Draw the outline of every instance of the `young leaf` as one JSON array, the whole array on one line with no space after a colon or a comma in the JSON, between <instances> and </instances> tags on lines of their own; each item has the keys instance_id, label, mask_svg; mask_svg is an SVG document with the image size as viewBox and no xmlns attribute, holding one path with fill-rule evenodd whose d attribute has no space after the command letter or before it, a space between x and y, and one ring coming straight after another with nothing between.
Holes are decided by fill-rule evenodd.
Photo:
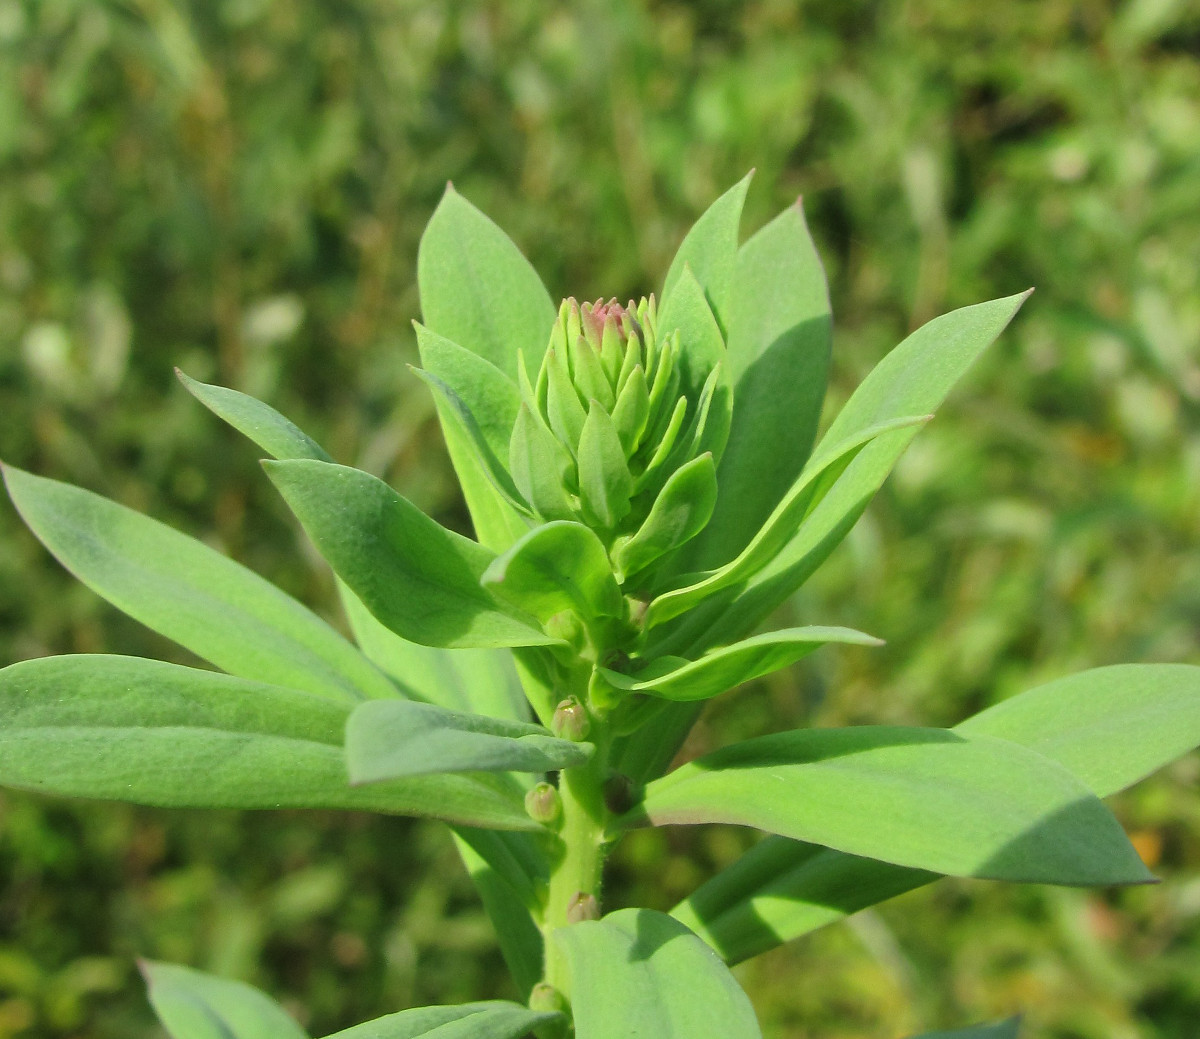
<instances>
[{"instance_id":1,"label":"young leaf","mask_svg":"<svg viewBox=\"0 0 1200 1039\"><path fill-rule=\"evenodd\" d=\"M547 352L545 370L547 380L546 417L555 436L565 445L573 456L577 456L579 442L586 419L586 411L570 375L564 353L552 346Z\"/></svg>"},{"instance_id":2,"label":"young leaf","mask_svg":"<svg viewBox=\"0 0 1200 1039\"><path fill-rule=\"evenodd\" d=\"M618 430L612 418L597 401L593 399L580 436L578 454L578 473L581 502L587 514L605 528L612 529L629 513L633 482Z\"/></svg>"},{"instance_id":3,"label":"young leaf","mask_svg":"<svg viewBox=\"0 0 1200 1039\"><path fill-rule=\"evenodd\" d=\"M554 521L535 528L491 564L482 576L482 583L495 597L544 622L564 610L574 610L584 620L600 617L618 617L623 613L624 603L605 550L596 534L579 522Z\"/></svg>"},{"instance_id":4,"label":"young leaf","mask_svg":"<svg viewBox=\"0 0 1200 1039\"><path fill-rule=\"evenodd\" d=\"M648 419L650 408L649 393L644 370L641 365L637 365L623 385L618 396L612 412L612 420L617 429L621 444L626 456L631 456L639 448Z\"/></svg>"},{"instance_id":5,"label":"young leaf","mask_svg":"<svg viewBox=\"0 0 1200 1039\"><path fill-rule=\"evenodd\" d=\"M718 597L696 610L660 650L664 652L683 652L747 634L801 585L848 533L915 434L916 427L905 427L877 437L859 453L801 528L768 565L751 578L735 597ZM887 355L860 386L822 439L822 446L838 444L871 427L900 417L932 413L977 357L1002 332L1028 293L956 310L924 325Z\"/></svg>"},{"instance_id":6,"label":"young leaf","mask_svg":"<svg viewBox=\"0 0 1200 1039\"><path fill-rule=\"evenodd\" d=\"M656 498L645 521L635 534L617 550L615 562L626 577L637 573L668 552L685 543L702 529L710 515L717 492L714 461L711 453L705 453L673 472Z\"/></svg>"},{"instance_id":7,"label":"young leaf","mask_svg":"<svg viewBox=\"0 0 1200 1039\"><path fill-rule=\"evenodd\" d=\"M414 1008L390 1015L337 1032L325 1039L519 1039L540 1026L551 1024L561 1019L561 1014L534 1011L511 1002L496 1000L461 1005Z\"/></svg>"},{"instance_id":8,"label":"young leaf","mask_svg":"<svg viewBox=\"0 0 1200 1039\"><path fill-rule=\"evenodd\" d=\"M479 586L479 578L495 556L488 549L440 526L379 479L358 470L315 460L264 461L265 469L328 563L379 620L402 637L431 646L473 648L545 644L555 641L528 624L497 610L495 601Z\"/></svg>"},{"instance_id":9,"label":"young leaf","mask_svg":"<svg viewBox=\"0 0 1200 1039\"><path fill-rule=\"evenodd\" d=\"M354 786L416 775L483 771L492 772L510 771L545 772L586 763L594 749L592 745L559 739L539 725L451 711L433 705L401 700L374 701L360 706L383 709L352 712L347 723L345 748L350 781Z\"/></svg>"},{"instance_id":10,"label":"young leaf","mask_svg":"<svg viewBox=\"0 0 1200 1039\"><path fill-rule=\"evenodd\" d=\"M738 251L730 296L727 344L727 366L735 405L718 475L720 492L710 527L683 554L689 568L698 570L714 568L733 558L762 524L801 471L811 450L825 392L829 364L831 319L827 285L798 201L752 236Z\"/></svg>"},{"instance_id":11,"label":"young leaf","mask_svg":"<svg viewBox=\"0 0 1200 1039\"><path fill-rule=\"evenodd\" d=\"M417 275L423 323L436 333L482 356L511 378L515 378L518 350L535 365L540 363L557 311L534 269L500 228L449 185L423 234L418 252Z\"/></svg>"},{"instance_id":12,"label":"young leaf","mask_svg":"<svg viewBox=\"0 0 1200 1039\"><path fill-rule=\"evenodd\" d=\"M738 251L738 235L743 204L753 175L753 170L710 205L688 232L676 253L665 278L661 297L665 307L677 282L689 266L703 290L720 326L727 331L729 325L728 314L733 277Z\"/></svg>"},{"instance_id":13,"label":"young leaf","mask_svg":"<svg viewBox=\"0 0 1200 1039\"><path fill-rule=\"evenodd\" d=\"M653 600L646 614L645 625L648 630L685 612L716 592L748 579L769 562L794 534L804 520L829 491L838 477L858 453L875 437L899 428L918 425L928 420L929 416L901 418L872 427L820 454L804 471L756 535L737 557L692 585L667 592Z\"/></svg>"},{"instance_id":14,"label":"young leaf","mask_svg":"<svg viewBox=\"0 0 1200 1039\"><path fill-rule=\"evenodd\" d=\"M806 729L762 737L726 747L682 767L647 786L644 803L631 820L655 824L721 822L749 825L785 836L884 861L953 875L1070 885L1137 883L1152 879L1111 813L1089 790L1062 767L1016 744L985 736L966 737L946 730L902 727L866 726L831 730Z\"/></svg>"},{"instance_id":15,"label":"young leaf","mask_svg":"<svg viewBox=\"0 0 1200 1039\"><path fill-rule=\"evenodd\" d=\"M574 470L574 464L568 452L535 412L526 403L522 403L512 432L509 456L511 473L516 486L543 519L574 519L575 512L565 487Z\"/></svg>"},{"instance_id":16,"label":"young leaf","mask_svg":"<svg viewBox=\"0 0 1200 1039\"><path fill-rule=\"evenodd\" d=\"M434 817L462 823L508 829L534 829L523 805L523 791L509 776L430 775L362 788L349 787L341 741L348 709L304 693L148 659L91 655L39 658L0 670L0 784L46 793L122 801L163 807L276 808L340 808Z\"/></svg>"},{"instance_id":17,"label":"young leaf","mask_svg":"<svg viewBox=\"0 0 1200 1039\"><path fill-rule=\"evenodd\" d=\"M396 691L389 680L348 642L306 608L252 572L197 541L121 505L82 489L4 466L4 478L16 508L32 531L68 570L99 595L130 616L224 670L242 677L298 689L337 701L352 702L369 697L395 697Z\"/></svg>"},{"instance_id":18,"label":"young leaf","mask_svg":"<svg viewBox=\"0 0 1200 1039\"><path fill-rule=\"evenodd\" d=\"M1183 664L1117 665L1088 671L1026 691L962 723L957 731L1001 737L1033 749L1064 766L1100 796L1109 796L1200 745L1200 668ZM717 948L727 962L735 963L934 879L936 875L771 836L696 891L671 913Z\"/></svg>"},{"instance_id":19,"label":"young leaf","mask_svg":"<svg viewBox=\"0 0 1200 1039\"><path fill-rule=\"evenodd\" d=\"M729 646L711 651L695 661L670 658L652 663L645 671L628 676L604 669L605 677L616 687L632 691L649 692L670 700L693 701L711 698L737 686L790 665L830 642L870 646L883 645L880 639L847 628L810 626L768 632Z\"/></svg>"},{"instance_id":20,"label":"young leaf","mask_svg":"<svg viewBox=\"0 0 1200 1039\"><path fill-rule=\"evenodd\" d=\"M182 966L143 960L139 964L147 985L149 998L157 1016L173 1039L307 1039L307 1034L279 1005L257 989L243 983L214 976Z\"/></svg>"},{"instance_id":21,"label":"young leaf","mask_svg":"<svg viewBox=\"0 0 1200 1039\"><path fill-rule=\"evenodd\" d=\"M660 335L669 336L678 332L679 351L674 361L681 377L680 392L690 399L696 399L712 371L725 360L726 350L721 330L705 297L704 291L689 267L685 267L659 314L658 327ZM727 375L718 389L715 411L723 425L719 437L714 438L720 451L724 446L732 404Z\"/></svg>"},{"instance_id":22,"label":"young leaf","mask_svg":"<svg viewBox=\"0 0 1200 1039\"><path fill-rule=\"evenodd\" d=\"M1002 1022L990 1025L982 1025L955 1030L925 1033L913 1039L1017 1039L1020 1028L1020 1017L1015 1017Z\"/></svg>"},{"instance_id":23,"label":"young leaf","mask_svg":"<svg viewBox=\"0 0 1200 1039\"><path fill-rule=\"evenodd\" d=\"M211 411L275 458L308 458L326 461L333 460L316 442L293 423L270 406L246 394L225 387L198 382L176 368L176 375L187 390Z\"/></svg>"},{"instance_id":24,"label":"young leaf","mask_svg":"<svg viewBox=\"0 0 1200 1039\"><path fill-rule=\"evenodd\" d=\"M588 921L557 929L552 935L568 957L570 992L576 1039L621 1039L642 1035L656 1039L762 1039L750 1002L732 975L710 948L677 921L649 909L623 909L596 921Z\"/></svg>"}]
</instances>

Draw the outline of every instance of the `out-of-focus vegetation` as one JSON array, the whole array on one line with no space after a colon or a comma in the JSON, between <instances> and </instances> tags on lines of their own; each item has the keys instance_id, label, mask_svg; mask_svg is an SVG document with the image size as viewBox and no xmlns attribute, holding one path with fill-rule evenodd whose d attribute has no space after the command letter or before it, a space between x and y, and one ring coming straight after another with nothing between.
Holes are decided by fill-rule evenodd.
<instances>
[{"instance_id":1,"label":"out-of-focus vegetation","mask_svg":"<svg viewBox=\"0 0 1200 1039\"><path fill-rule=\"evenodd\" d=\"M0 22L0 455L19 466L89 486L200 536L329 612L332 588L258 472L253 451L180 391L171 366L267 398L345 460L386 476L447 523L464 524L426 393L410 374L416 242L447 178L512 232L557 294L628 296L654 287L689 220L751 166L759 170L746 210L749 230L801 193L830 274L835 314L835 402L911 327L950 307L1038 286L1013 328L916 444L848 544L789 606L804 622L849 624L888 638L885 650L826 650L790 674L725 697L697 729L693 749L774 727L868 721L945 723L1052 675L1121 660L1197 660L1200 608L1200 13L1184 0L1042 0L983 5L948 0L697 3L353 0L1 0ZM400 820L313 814L171 813L0 794L0 1039L142 1039L156 1034L131 962L139 954L238 975L284 997L318 1033L405 1005L509 994L485 919L441 829ZM1027 1009L1031 1036L1049 1039L1191 1039L1200 1027L1200 763L1195 754L1116 802L1143 855L1170 883L1116 894L944 881L741 968L771 1037L876 1039ZM180 651L121 617L61 572L5 508L0 510L0 664L45 652L123 652L180 658ZM667 906L745 845L746 833L640 832L619 857L609 901Z\"/></svg>"}]
</instances>

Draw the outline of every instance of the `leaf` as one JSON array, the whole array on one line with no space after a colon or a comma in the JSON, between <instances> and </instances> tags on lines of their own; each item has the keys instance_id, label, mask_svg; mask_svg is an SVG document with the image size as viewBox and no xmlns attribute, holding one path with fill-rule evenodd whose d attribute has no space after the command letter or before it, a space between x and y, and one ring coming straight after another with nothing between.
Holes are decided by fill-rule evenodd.
<instances>
[{"instance_id":1,"label":"leaf","mask_svg":"<svg viewBox=\"0 0 1200 1039\"><path fill-rule=\"evenodd\" d=\"M554 521L533 529L508 551L495 559L482 576L482 583L495 597L544 622L564 610L572 610L585 620L600 617L620 617L624 611L624 601L614 576L604 547L595 533L581 523L570 521Z\"/></svg>"},{"instance_id":2,"label":"leaf","mask_svg":"<svg viewBox=\"0 0 1200 1039\"><path fill-rule=\"evenodd\" d=\"M565 489L565 485L573 472L574 465L568 452L535 412L524 402L519 410L510 445L510 470L516 485L538 514L545 519L574 519L575 511Z\"/></svg>"},{"instance_id":3,"label":"leaf","mask_svg":"<svg viewBox=\"0 0 1200 1039\"><path fill-rule=\"evenodd\" d=\"M557 312L538 275L505 233L449 185L423 234L418 252L417 275L423 322L431 330L481 356L514 380L519 350L536 366L544 353Z\"/></svg>"},{"instance_id":4,"label":"leaf","mask_svg":"<svg viewBox=\"0 0 1200 1039\"><path fill-rule=\"evenodd\" d=\"M495 556L477 543L445 529L377 478L355 469L313 460L264 461L264 468L327 561L377 619L401 636L431 646L473 648L545 644L555 641L529 625L498 610L493 599L479 586L479 578Z\"/></svg>"},{"instance_id":5,"label":"leaf","mask_svg":"<svg viewBox=\"0 0 1200 1039\"><path fill-rule=\"evenodd\" d=\"M1200 744L1200 667L1171 664L1117 665L1088 671L1026 691L963 722L956 731L1004 738L1032 749L1066 767L1101 797L1116 793ZM696 891L671 913L706 939L732 964L879 902L937 879L936 875L771 836Z\"/></svg>"},{"instance_id":6,"label":"leaf","mask_svg":"<svg viewBox=\"0 0 1200 1039\"><path fill-rule=\"evenodd\" d=\"M708 653L694 662L672 658L653 662L648 669L633 675L625 675L602 668L606 677L615 687L631 691L650 692L669 700L693 701L711 698L737 686L790 665L830 642L870 646L883 645L880 639L847 628L810 626L772 631Z\"/></svg>"},{"instance_id":7,"label":"leaf","mask_svg":"<svg viewBox=\"0 0 1200 1039\"><path fill-rule=\"evenodd\" d=\"M728 311L738 249L738 236L743 205L753 175L753 170L710 205L688 232L675 255L665 278L661 297L665 306L685 269L690 268L701 287L722 329L728 329Z\"/></svg>"},{"instance_id":8,"label":"leaf","mask_svg":"<svg viewBox=\"0 0 1200 1039\"><path fill-rule=\"evenodd\" d=\"M598 525L611 530L629 513L633 482L619 434L612 417L593 399L580 436L578 456L578 473L581 502L588 515L598 521Z\"/></svg>"},{"instance_id":9,"label":"leaf","mask_svg":"<svg viewBox=\"0 0 1200 1039\"><path fill-rule=\"evenodd\" d=\"M915 434L916 427L906 427L878 436L856 457L789 543L733 597L717 597L694 612L660 651L683 652L744 635L756 627L815 571L853 526ZM860 386L822 439L819 449L842 442L871 427L900 417L932 413L977 357L1000 334L1029 293L1024 293L950 312L922 326L887 355Z\"/></svg>"},{"instance_id":10,"label":"leaf","mask_svg":"<svg viewBox=\"0 0 1200 1039\"><path fill-rule=\"evenodd\" d=\"M751 237L738 251L727 325L727 368L733 396L733 414L718 474L720 491L712 523L683 556L691 569L708 569L724 564L739 552L754 531L758 530L802 469L812 447L828 377L831 321L827 285L799 203L790 207Z\"/></svg>"},{"instance_id":11,"label":"leaf","mask_svg":"<svg viewBox=\"0 0 1200 1039\"><path fill-rule=\"evenodd\" d=\"M520 1039L535 1028L560 1020L562 1015L535 1011L511 1002L496 1000L461 1005L416 1008L403 1011L335 1033L325 1039Z\"/></svg>"},{"instance_id":12,"label":"leaf","mask_svg":"<svg viewBox=\"0 0 1200 1039\"><path fill-rule=\"evenodd\" d=\"M345 748L350 781L354 786L405 777L441 773L522 771L539 773L584 764L595 750L591 745L557 738L540 725L452 711L432 705L402 700L362 703L362 708L382 708L352 711L346 726Z\"/></svg>"},{"instance_id":13,"label":"leaf","mask_svg":"<svg viewBox=\"0 0 1200 1039\"><path fill-rule=\"evenodd\" d=\"M246 394L225 387L198 382L176 368L176 375L187 390L211 411L275 458L309 458L327 461L332 460L320 445L272 407Z\"/></svg>"},{"instance_id":14,"label":"leaf","mask_svg":"<svg viewBox=\"0 0 1200 1039\"><path fill-rule=\"evenodd\" d=\"M962 722L954 731L970 735L981 733L1023 745L1061 764L1102 798L1131 785L1200 744L1200 667L1180 664L1126 664L1093 669L1047 683L1002 702Z\"/></svg>"},{"instance_id":15,"label":"leaf","mask_svg":"<svg viewBox=\"0 0 1200 1039\"><path fill-rule=\"evenodd\" d=\"M122 801L163 807L262 808L339 808L424 816L504 829L535 829L524 808L522 789L508 776L431 775L362 788L349 787L341 741L348 708L305 693L142 658L89 655L41 658L19 663L0 671L0 784L44 793Z\"/></svg>"},{"instance_id":16,"label":"leaf","mask_svg":"<svg viewBox=\"0 0 1200 1039\"><path fill-rule=\"evenodd\" d=\"M16 508L35 535L71 573L121 611L224 670L241 677L286 686L338 701L353 702L368 697L394 697L397 691L388 680L348 642L306 608L252 572L206 546L147 517L93 493L5 466L3 476Z\"/></svg>"},{"instance_id":17,"label":"leaf","mask_svg":"<svg viewBox=\"0 0 1200 1039\"><path fill-rule=\"evenodd\" d=\"M649 394L644 370L641 365L636 365L620 391L613 409L612 416L623 450L627 456L631 456L640 446L650 412Z\"/></svg>"},{"instance_id":18,"label":"leaf","mask_svg":"<svg viewBox=\"0 0 1200 1039\"><path fill-rule=\"evenodd\" d=\"M1018 1016L1002 1022L990 1025L982 1025L960 1029L925 1033L914 1039L1018 1039L1021 1020Z\"/></svg>"},{"instance_id":19,"label":"leaf","mask_svg":"<svg viewBox=\"0 0 1200 1039\"><path fill-rule=\"evenodd\" d=\"M182 966L142 960L139 965L147 983L150 1001L159 1019L173 1039L307 1039L307 1034L279 1005L257 989L243 983L214 976Z\"/></svg>"},{"instance_id":20,"label":"leaf","mask_svg":"<svg viewBox=\"0 0 1200 1039\"><path fill-rule=\"evenodd\" d=\"M614 562L625 577L638 573L661 556L685 543L702 529L709 517L717 493L714 461L711 453L705 453L673 472L656 498L645 521L635 534L617 550Z\"/></svg>"},{"instance_id":21,"label":"leaf","mask_svg":"<svg viewBox=\"0 0 1200 1039\"><path fill-rule=\"evenodd\" d=\"M848 464L875 437L898 428L922 424L929 416L902 418L873 427L821 454L807 467L755 536L737 557L694 584L659 595L649 606L644 623L648 629L668 621L690 609L717 591L748 579L769 562L794 534L806 517L827 493Z\"/></svg>"},{"instance_id":22,"label":"leaf","mask_svg":"<svg viewBox=\"0 0 1200 1039\"><path fill-rule=\"evenodd\" d=\"M689 267L685 267L659 313L657 329L660 335L666 337L678 332L679 350L674 363L681 377L680 392L690 400L696 400L710 374L725 360L726 350L721 330L705 297L703 289ZM729 426L729 417L732 407L728 376L726 374L718 386L713 405L714 425L720 431L711 435L717 456L723 448Z\"/></svg>"},{"instance_id":23,"label":"leaf","mask_svg":"<svg viewBox=\"0 0 1200 1039\"><path fill-rule=\"evenodd\" d=\"M756 738L711 753L650 784L634 819L654 824L720 822L748 825L785 836L888 862L952 875L1071 885L1138 883L1152 879L1109 810L1064 768L1018 745L986 736L967 737L946 730L909 727L865 726L846 729L807 729Z\"/></svg>"},{"instance_id":24,"label":"leaf","mask_svg":"<svg viewBox=\"0 0 1200 1039\"><path fill-rule=\"evenodd\" d=\"M576 1039L627 1039L633 1035L661 1039L762 1039L750 1002L731 974L709 947L679 923L664 915L647 909L623 909L596 921L583 922L553 931L553 939L560 944L569 962L570 992Z\"/></svg>"}]
</instances>

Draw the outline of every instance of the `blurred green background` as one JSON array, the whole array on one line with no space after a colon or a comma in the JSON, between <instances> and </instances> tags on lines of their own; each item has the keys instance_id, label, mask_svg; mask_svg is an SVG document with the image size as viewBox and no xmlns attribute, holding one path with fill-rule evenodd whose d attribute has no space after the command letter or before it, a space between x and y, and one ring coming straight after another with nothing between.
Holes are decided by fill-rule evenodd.
<instances>
[{"instance_id":1,"label":"blurred green background","mask_svg":"<svg viewBox=\"0 0 1200 1039\"><path fill-rule=\"evenodd\" d=\"M514 235L557 295L626 296L655 288L684 229L717 193L756 166L744 227L752 230L801 193L830 276L835 316L833 406L909 328L949 308L1038 286L1015 324L916 443L853 536L788 607L806 623L845 623L887 638L885 650L827 649L799 668L725 698L704 717L692 749L807 722L949 722L1041 680L1110 661L1200 661L1200 10L1177 0L632 2L333 0L0 0L0 455L14 464L96 489L206 540L333 616L332 585L259 473L255 450L197 406L174 381L171 366L251 392L283 410L343 460L387 477L446 524L465 525L426 392L411 375L416 243L447 179ZM146 1039L157 1036L132 961L138 955L173 960L249 979L282 999L317 1035L407 1005L510 994L488 926L443 829L404 820L316 813L186 813L67 802L0 792L0 1039ZM1164 885L1117 893L942 882L738 968L771 1039L882 1039L1026 1010L1030 1039L1194 1039L1200 1030L1200 761L1194 754L1113 803ZM118 615L59 569L0 506L0 664L48 652L111 651L185 659L180 651ZM747 834L719 829L638 833L615 863L609 903L667 907L745 845Z\"/></svg>"}]
</instances>

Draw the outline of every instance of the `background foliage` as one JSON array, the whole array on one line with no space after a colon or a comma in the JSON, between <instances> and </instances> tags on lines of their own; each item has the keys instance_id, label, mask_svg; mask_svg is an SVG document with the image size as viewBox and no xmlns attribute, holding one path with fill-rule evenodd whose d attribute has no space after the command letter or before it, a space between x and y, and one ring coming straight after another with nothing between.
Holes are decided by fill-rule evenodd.
<instances>
[{"instance_id":1,"label":"background foliage","mask_svg":"<svg viewBox=\"0 0 1200 1039\"><path fill-rule=\"evenodd\" d=\"M425 389L412 377L415 244L447 178L516 237L556 295L627 297L656 286L684 229L715 195L754 166L747 230L803 193L835 298L835 404L908 328L955 306L1038 286L1015 325L914 447L850 540L789 607L800 623L844 623L888 638L885 650L827 649L789 673L726 698L707 713L688 750L805 722L950 722L1058 673L1119 661L1196 661L1200 618L1200 15L1182 0L1048 0L977 6L950 0L536 3L272 0L3 0L0 12L0 448L6 461L101 491L207 540L329 613L332 588L258 470L253 451L181 392L171 365L270 400L344 460L385 476L448 525L465 526ZM0 794L0 1039L148 1037L156 1034L130 962L138 954L235 974L283 997L319 1033L404 1005L510 994L483 915L440 827L360 816L164 812ZM1144 856L1169 884L1116 894L945 881L739 968L771 1037L879 1038L1027 1009L1032 1035L1063 1039L1185 1038L1200 1018L1200 763L1193 755L1116 803ZM61 572L6 509L0 510L0 663L49 652L113 651L180 658L180 651L119 616ZM638 833L618 858L609 903L668 907L750 837L716 830Z\"/></svg>"}]
</instances>

